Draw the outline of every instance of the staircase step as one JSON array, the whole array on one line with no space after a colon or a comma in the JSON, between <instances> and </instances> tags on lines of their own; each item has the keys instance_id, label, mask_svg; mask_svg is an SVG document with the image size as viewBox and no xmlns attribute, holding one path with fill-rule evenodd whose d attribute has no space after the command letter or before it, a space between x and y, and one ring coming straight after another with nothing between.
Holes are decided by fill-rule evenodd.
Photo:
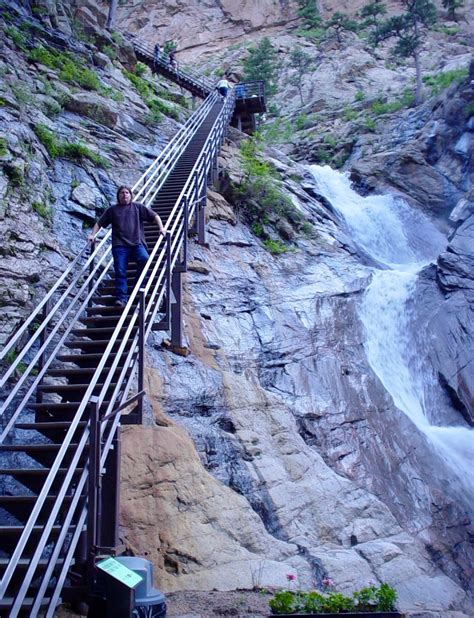
<instances>
[{"instance_id":1,"label":"staircase step","mask_svg":"<svg viewBox=\"0 0 474 618\"><path fill-rule=\"evenodd\" d=\"M9 476L27 478L44 478L49 474L50 470L49 468L2 468L0 471L0 475L5 476ZM68 468L59 468L57 474L62 476L68 472ZM73 471L75 476L79 476L83 472L83 468L77 468Z\"/></svg>"},{"instance_id":2,"label":"staircase step","mask_svg":"<svg viewBox=\"0 0 474 618\"><path fill-rule=\"evenodd\" d=\"M0 445L0 452L18 452L33 453L50 452L59 451L62 444L51 443L45 444L4 444ZM73 449L77 448L78 444L72 442L67 449Z\"/></svg>"},{"instance_id":3,"label":"staircase step","mask_svg":"<svg viewBox=\"0 0 474 618\"><path fill-rule=\"evenodd\" d=\"M104 355L100 353L85 353L83 354L69 354L59 355L57 358L58 361L66 363L74 363L80 365L84 363L92 363L96 361L100 361ZM108 356L111 362L116 357L116 353L112 353Z\"/></svg>"},{"instance_id":4,"label":"staircase step","mask_svg":"<svg viewBox=\"0 0 474 618\"><path fill-rule=\"evenodd\" d=\"M71 427L71 423L66 421L51 421L49 422L44 422L22 423L16 423L15 426L17 429L32 430L42 431L47 430L67 430ZM78 429L84 429L87 424L85 421L81 421L78 425Z\"/></svg>"},{"instance_id":5,"label":"staircase step","mask_svg":"<svg viewBox=\"0 0 474 618\"><path fill-rule=\"evenodd\" d=\"M43 384L38 386L38 389L43 392L50 392L59 394L62 393L66 393L74 391L85 391L89 388L89 384L85 384L80 384ZM94 390L98 390L102 388L104 384L102 383L97 383ZM112 383L109 385L109 389L115 388L116 383Z\"/></svg>"},{"instance_id":6,"label":"staircase step","mask_svg":"<svg viewBox=\"0 0 474 618\"><path fill-rule=\"evenodd\" d=\"M111 336L116 331L116 327L100 327L97 328L76 329L72 331L72 334L77 337L86 337L90 338L98 336ZM119 333L125 333L126 329L124 326L117 331ZM139 327L135 326L132 329L132 333Z\"/></svg>"}]
</instances>

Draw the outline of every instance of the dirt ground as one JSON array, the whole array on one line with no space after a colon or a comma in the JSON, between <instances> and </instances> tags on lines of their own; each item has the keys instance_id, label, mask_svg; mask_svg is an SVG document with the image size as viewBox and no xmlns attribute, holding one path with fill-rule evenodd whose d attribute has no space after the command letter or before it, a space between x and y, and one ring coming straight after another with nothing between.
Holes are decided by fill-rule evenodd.
<instances>
[{"instance_id":1,"label":"dirt ground","mask_svg":"<svg viewBox=\"0 0 474 618\"><path fill-rule=\"evenodd\" d=\"M205 618L224 617L267 618L270 614L268 602L272 596L270 593L243 590L226 592L212 591L187 591L170 593L166 593L167 613L167 618ZM58 609L55 618L78 618L85 615L75 613L63 606Z\"/></svg>"},{"instance_id":2,"label":"dirt ground","mask_svg":"<svg viewBox=\"0 0 474 618\"><path fill-rule=\"evenodd\" d=\"M195 592L187 591L166 594L168 613L169 618L212 618L216 616L228 616L252 618L263 618L271 615L268 603L272 595L264 592L240 591L220 592L216 591L204 592Z\"/></svg>"}]
</instances>

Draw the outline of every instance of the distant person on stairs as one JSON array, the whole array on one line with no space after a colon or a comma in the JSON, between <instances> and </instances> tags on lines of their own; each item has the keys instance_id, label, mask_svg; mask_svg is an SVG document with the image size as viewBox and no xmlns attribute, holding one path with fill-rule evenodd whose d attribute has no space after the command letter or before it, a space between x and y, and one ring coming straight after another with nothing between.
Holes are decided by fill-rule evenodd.
<instances>
[{"instance_id":1,"label":"distant person on stairs","mask_svg":"<svg viewBox=\"0 0 474 618\"><path fill-rule=\"evenodd\" d=\"M154 48L154 63L155 67L159 62L161 54L161 47L159 42L157 42Z\"/></svg>"},{"instance_id":2,"label":"distant person on stairs","mask_svg":"<svg viewBox=\"0 0 474 618\"><path fill-rule=\"evenodd\" d=\"M166 235L160 216L142 204L133 202L133 197L131 189L125 186L120 186L117 192L117 204L107 208L95 224L88 238L91 242L95 240L96 235L102 227L112 225L112 250L115 274L116 299L115 305L124 307L128 299L127 276L128 263L130 258L136 261L137 265L136 281L137 281L149 257L146 246L144 232L144 222L150 223L154 222L158 225L161 234Z\"/></svg>"},{"instance_id":3,"label":"distant person on stairs","mask_svg":"<svg viewBox=\"0 0 474 618\"><path fill-rule=\"evenodd\" d=\"M229 82L228 81L224 76L217 84L216 88L220 94L223 100L226 98L230 87L231 87Z\"/></svg>"},{"instance_id":4,"label":"distant person on stairs","mask_svg":"<svg viewBox=\"0 0 474 618\"><path fill-rule=\"evenodd\" d=\"M169 54L169 62L172 69L176 71L178 68L178 62L176 58L176 50L173 49Z\"/></svg>"}]
</instances>

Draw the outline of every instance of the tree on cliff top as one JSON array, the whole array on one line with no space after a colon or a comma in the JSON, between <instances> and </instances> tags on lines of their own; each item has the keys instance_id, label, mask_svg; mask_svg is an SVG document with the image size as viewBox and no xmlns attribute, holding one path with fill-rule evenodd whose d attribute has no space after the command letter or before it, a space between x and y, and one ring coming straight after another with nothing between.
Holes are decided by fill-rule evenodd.
<instances>
[{"instance_id":1,"label":"tree on cliff top","mask_svg":"<svg viewBox=\"0 0 474 618\"><path fill-rule=\"evenodd\" d=\"M308 70L315 60L299 46L296 46L290 53L289 65L296 71L290 78L290 83L298 88L298 90L302 104L304 103L302 89L303 82Z\"/></svg>"},{"instance_id":2,"label":"tree on cliff top","mask_svg":"<svg viewBox=\"0 0 474 618\"><path fill-rule=\"evenodd\" d=\"M373 0L360 9L360 17L364 19L363 27L376 27L379 25L380 17L385 14L386 14L387 10L385 5L382 0Z\"/></svg>"},{"instance_id":3,"label":"tree on cliff top","mask_svg":"<svg viewBox=\"0 0 474 618\"><path fill-rule=\"evenodd\" d=\"M436 7L431 0L399 0L405 9L405 13L393 16L377 24L372 31L370 39L373 45L377 46L383 41L394 38L396 42L392 51L394 57L400 59L413 58L416 72L416 80L415 103L419 104L422 99L422 82L420 58L420 51L428 30L433 26L437 19Z\"/></svg>"},{"instance_id":4,"label":"tree on cliff top","mask_svg":"<svg viewBox=\"0 0 474 618\"><path fill-rule=\"evenodd\" d=\"M279 67L279 63L277 59L277 53L275 48L267 37L264 37L257 46L249 49L249 55L244 61L244 81L262 80L265 84L266 92L267 96L271 96L275 94L277 90L276 81Z\"/></svg>"},{"instance_id":5,"label":"tree on cliff top","mask_svg":"<svg viewBox=\"0 0 474 618\"><path fill-rule=\"evenodd\" d=\"M321 25L321 17L318 9L315 0L298 0L298 14L302 19L305 28L309 30L319 28Z\"/></svg>"},{"instance_id":6,"label":"tree on cliff top","mask_svg":"<svg viewBox=\"0 0 474 618\"><path fill-rule=\"evenodd\" d=\"M448 18L457 21L456 10L464 6L465 3L464 0L442 0L442 5L448 12Z\"/></svg>"},{"instance_id":7,"label":"tree on cliff top","mask_svg":"<svg viewBox=\"0 0 474 618\"><path fill-rule=\"evenodd\" d=\"M332 16L329 21L325 22L324 26L327 30L331 29L335 32L338 43L342 43L341 36L342 31L348 31L355 32L358 28L357 23L353 20L351 20L349 16L337 10Z\"/></svg>"}]
</instances>

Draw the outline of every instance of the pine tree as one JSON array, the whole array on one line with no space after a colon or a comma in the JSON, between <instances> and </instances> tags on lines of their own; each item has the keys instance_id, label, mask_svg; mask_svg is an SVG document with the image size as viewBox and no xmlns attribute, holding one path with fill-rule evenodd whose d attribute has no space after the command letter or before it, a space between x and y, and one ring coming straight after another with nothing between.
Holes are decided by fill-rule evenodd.
<instances>
[{"instance_id":1,"label":"pine tree","mask_svg":"<svg viewBox=\"0 0 474 618\"><path fill-rule=\"evenodd\" d=\"M421 100L422 83L420 59L419 55L427 30L433 26L437 19L436 7L431 0L400 0L406 12L402 14L393 16L385 20L376 26L371 35L371 42L376 46L382 41L395 38L396 42L392 51L394 56L401 59L412 57L414 61L416 73L416 82L415 103L419 104Z\"/></svg>"},{"instance_id":2,"label":"pine tree","mask_svg":"<svg viewBox=\"0 0 474 618\"><path fill-rule=\"evenodd\" d=\"M304 103L302 89L303 82L309 68L313 62L313 58L299 46L296 46L290 53L290 67L296 70L290 79L290 83L298 88L299 93L302 105Z\"/></svg>"},{"instance_id":3,"label":"pine tree","mask_svg":"<svg viewBox=\"0 0 474 618\"><path fill-rule=\"evenodd\" d=\"M298 14L302 19L305 26L308 30L320 28L321 24L321 17L315 0L298 0Z\"/></svg>"},{"instance_id":4,"label":"pine tree","mask_svg":"<svg viewBox=\"0 0 474 618\"><path fill-rule=\"evenodd\" d=\"M334 29L338 43L342 43L341 36L341 31L350 31L355 32L358 28L357 23L350 19L348 15L338 11L336 11L332 16L330 20L324 24L327 29Z\"/></svg>"},{"instance_id":5,"label":"pine tree","mask_svg":"<svg viewBox=\"0 0 474 618\"><path fill-rule=\"evenodd\" d=\"M448 12L448 18L457 21L456 10L464 6L464 0L442 0L442 5Z\"/></svg>"},{"instance_id":6,"label":"pine tree","mask_svg":"<svg viewBox=\"0 0 474 618\"><path fill-rule=\"evenodd\" d=\"M380 0L373 0L366 5L360 10L360 17L365 19L363 23L363 27L377 27L379 23L379 18L387 12L386 5Z\"/></svg>"},{"instance_id":7,"label":"pine tree","mask_svg":"<svg viewBox=\"0 0 474 618\"><path fill-rule=\"evenodd\" d=\"M257 47L250 48L248 56L244 62L244 81L264 80L267 96L271 96L275 94L277 90L276 82L279 66L276 49L271 43L267 36L260 41Z\"/></svg>"}]
</instances>

